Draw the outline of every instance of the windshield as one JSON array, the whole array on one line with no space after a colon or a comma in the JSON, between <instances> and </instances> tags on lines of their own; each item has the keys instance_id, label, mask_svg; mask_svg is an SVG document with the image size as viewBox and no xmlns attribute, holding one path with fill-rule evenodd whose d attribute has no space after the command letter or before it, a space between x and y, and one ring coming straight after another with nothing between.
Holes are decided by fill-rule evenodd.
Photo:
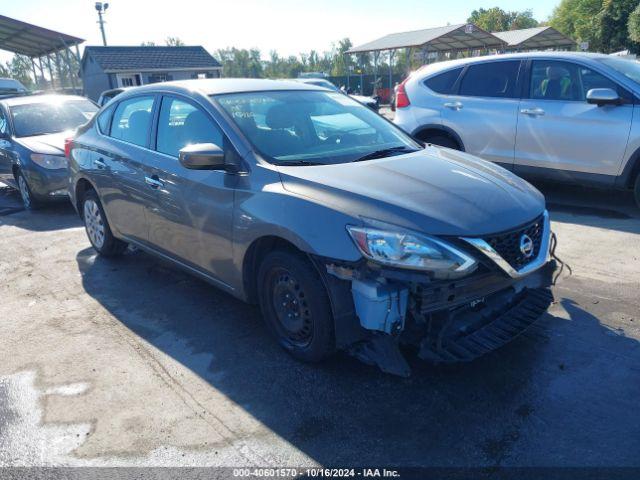
<instances>
[{"instance_id":1,"label":"windshield","mask_svg":"<svg viewBox=\"0 0 640 480\"><path fill-rule=\"evenodd\" d=\"M63 132L67 130L74 129L90 120L98 109L91 101L79 99L50 101L39 103L32 103L15 105L10 107L16 137L23 137Z\"/></svg>"},{"instance_id":2,"label":"windshield","mask_svg":"<svg viewBox=\"0 0 640 480\"><path fill-rule=\"evenodd\" d=\"M638 84L640 84L640 64L636 61L629 60L621 58L612 57L608 58L604 58L598 59L600 62L612 68L626 77Z\"/></svg>"},{"instance_id":3,"label":"windshield","mask_svg":"<svg viewBox=\"0 0 640 480\"><path fill-rule=\"evenodd\" d=\"M259 153L269 162L279 164L335 164L361 160L377 152L393 149L386 156L394 155L419 150L420 146L406 134L363 105L340 93L317 91L270 91L222 95L214 97L233 120Z\"/></svg>"}]
</instances>

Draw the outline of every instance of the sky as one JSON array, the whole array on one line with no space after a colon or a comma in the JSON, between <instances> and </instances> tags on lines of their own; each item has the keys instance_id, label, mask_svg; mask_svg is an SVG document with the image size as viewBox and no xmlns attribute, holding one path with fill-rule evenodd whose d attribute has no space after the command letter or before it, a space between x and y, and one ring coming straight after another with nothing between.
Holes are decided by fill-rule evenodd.
<instances>
[{"instance_id":1,"label":"sky","mask_svg":"<svg viewBox=\"0 0 640 480\"><path fill-rule=\"evenodd\" d=\"M473 9L498 6L506 10L532 9L537 20L545 20L560 0L465 1L461 0L213 0L206 1L188 0L111 0L105 16L107 41L109 45L138 45L144 41L152 41L161 46L167 36L179 37L187 45L202 45L213 54L217 49L232 46L240 48L258 47L265 58L271 50L276 50L282 55L294 55L314 49L320 52L330 50L332 43L348 36L356 46L389 33L426 28L465 22ZM85 45L102 45L94 2L90 0L0 0L0 14L86 39ZM5 61L12 55L0 50L0 60Z\"/></svg>"}]
</instances>

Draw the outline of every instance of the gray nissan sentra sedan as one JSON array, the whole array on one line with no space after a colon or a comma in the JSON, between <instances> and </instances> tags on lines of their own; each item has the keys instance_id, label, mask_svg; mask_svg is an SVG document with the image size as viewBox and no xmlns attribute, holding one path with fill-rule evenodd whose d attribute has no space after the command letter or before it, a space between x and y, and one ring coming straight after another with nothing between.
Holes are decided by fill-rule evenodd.
<instances>
[{"instance_id":1,"label":"gray nissan sentra sedan","mask_svg":"<svg viewBox=\"0 0 640 480\"><path fill-rule=\"evenodd\" d=\"M129 243L170 261L243 300L259 304L268 326L285 349L302 361L319 361L340 348L390 373L409 375L409 368L397 345L414 345L421 358L440 363L469 361L508 342L536 321L553 300L550 289L556 264L549 256L554 244L543 196L531 185L500 167L458 151L419 144L388 121L343 94L299 83L263 80L218 79L155 84L127 90L105 106L91 122L81 128L70 146L69 189L73 202L84 221L91 244L101 256L122 254Z\"/></svg>"}]
</instances>

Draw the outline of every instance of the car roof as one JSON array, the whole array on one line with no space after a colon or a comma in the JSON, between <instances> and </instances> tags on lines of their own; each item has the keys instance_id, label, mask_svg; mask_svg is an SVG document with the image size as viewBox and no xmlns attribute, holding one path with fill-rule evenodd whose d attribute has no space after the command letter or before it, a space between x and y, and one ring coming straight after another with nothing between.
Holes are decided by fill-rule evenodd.
<instances>
[{"instance_id":1,"label":"car roof","mask_svg":"<svg viewBox=\"0 0 640 480\"><path fill-rule=\"evenodd\" d=\"M35 94L31 95L24 95L7 98L0 100L3 104L9 106L40 103L56 102L62 100L85 100L90 101L86 98L81 96L57 94Z\"/></svg>"},{"instance_id":2,"label":"car roof","mask_svg":"<svg viewBox=\"0 0 640 480\"><path fill-rule=\"evenodd\" d=\"M259 79L243 79L226 78L222 79L198 79L157 83L131 88L122 94L127 96L148 91L160 91L191 92L196 91L207 96L234 93L240 93L266 91L291 90L325 90L324 88L295 81Z\"/></svg>"},{"instance_id":3,"label":"car roof","mask_svg":"<svg viewBox=\"0 0 640 480\"><path fill-rule=\"evenodd\" d=\"M555 59L592 60L609 57L608 55L595 53L581 52L555 51L531 51L533 52L512 53L473 57L439 62L424 66L417 70L421 75L466 65L474 63L479 63L497 60L510 60L535 57L542 58L546 57Z\"/></svg>"}]
</instances>

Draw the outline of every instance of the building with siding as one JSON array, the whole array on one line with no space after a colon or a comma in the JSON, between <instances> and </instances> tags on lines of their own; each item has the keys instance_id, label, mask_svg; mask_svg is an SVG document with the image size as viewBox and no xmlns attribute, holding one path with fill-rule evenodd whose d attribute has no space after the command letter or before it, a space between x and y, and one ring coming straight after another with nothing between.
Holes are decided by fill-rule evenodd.
<instances>
[{"instance_id":1,"label":"building with siding","mask_svg":"<svg viewBox=\"0 0 640 480\"><path fill-rule=\"evenodd\" d=\"M221 76L222 65L201 46L116 46L112 47L88 46L84 50L80 66L80 74L82 78L84 94L95 101L103 91L118 87L129 87L165 81L204 78L217 78Z\"/></svg>"}]
</instances>

